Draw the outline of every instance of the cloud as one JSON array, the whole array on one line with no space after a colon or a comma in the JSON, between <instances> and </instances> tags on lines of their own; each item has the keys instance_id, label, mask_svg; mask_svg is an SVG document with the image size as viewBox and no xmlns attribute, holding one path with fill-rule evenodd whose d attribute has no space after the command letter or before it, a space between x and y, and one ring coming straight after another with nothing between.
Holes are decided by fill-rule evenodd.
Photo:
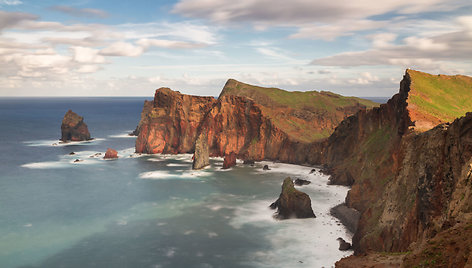
<instances>
[{"instance_id":1,"label":"cloud","mask_svg":"<svg viewBox=\"0 0 472 268\"><path fill-rule=\"evenodd\" d=\"M367 50L341 53L326 57L315 59L310 63L314 65L333 66L358 66L389 65L400 66L404 68L418 68L429 71L446 70L450 70L450 66L454 65L454 62L462 62L467 58L471 61L472 49L472 27L469 27L472 23L471 17L461 17L456 20L456 23L459 27L458 31L425 37L411 36L403 38L399 44L393 43L397 38L395 34L386 34L369 36L372 41L372 47Z\"/></svg>"},{"instance_id":2,"label":"cloud","mask_svg":"<svg viewBox=\"0 0 472 268\"><path fill-rule=\"evenodd\" d=\"M77 17L98 18L105 18L109 16L107 12L98 9L84 8L81 9L69 6L61 5L57 5L59 6L55 6L51 7L51 9L57 11L68 14L69 15Z\"/></svg>"},{"instance_id":3,"label":"cloud","mask_svg":"<svg viewBox=\"0 0 472 268\"><path fill-rule=\"evenodd\" d=\"M181 41L177 41L160 39L149 39L143 38L145 39L141 39L136 43L138 44L145 48L154 47L168 48L175 49L183 49L200 48L208 46L208 44L204 43L197 43Z\"/></svg>"},{"instance_id":4,"label":"cloud","mask_svg":"<svg viewBox=\"0 0 472 268\"><path fill-rule=\"evenodd\" d=\"M12 27L19 24L19 23L23 21L34 20L38 18L38 16L26 13L14 12L9 12L1 11L0 9L0 31L4 29Z\"/></svg>"},{"instance_id":5,"label":"cloud","mask_svg":"<svg viewBox=\"0 0 472 268\"><path fill-rule=\"evenodd\" d=\"M121 56L134 57L138 56L142 54L144 50L143 47L137 46L135 46L129 43L123 42L116 42L101 50L99 54L106 56Z\"/></svg>"},{"instance_id":6,"label":"cloud","mask_svg":"<svg viewBox=\"0 0 472 268\"><path fill-rule=\"evenodd\" d=\"M101 55L99 55L99 50L86 47L71 47L72 52L73 50L74 58L73 56L74 61L78 62L79 63L88 63L86 64L95 63L106 63L105 59L106 58Z\"/></svg>"},{"instance_id":7,"label":"cloud","mask_svg":"<svg viewBox=\"0 0 472 268\"><path fill-rule=\"evenodd\" d=\"M23 4L23 2L19 0L0 0L0 5L4 5L13 6Z\"/></svg>"}]
</instances>

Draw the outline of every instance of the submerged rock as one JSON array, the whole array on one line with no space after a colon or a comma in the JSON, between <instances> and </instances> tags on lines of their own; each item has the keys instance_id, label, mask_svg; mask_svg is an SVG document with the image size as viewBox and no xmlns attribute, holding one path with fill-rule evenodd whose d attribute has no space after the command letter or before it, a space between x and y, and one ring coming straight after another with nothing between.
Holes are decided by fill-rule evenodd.
<instances>
[{"instance_id":1,"label":"submerged rock","mask_svg":"<svg viewBox=\"0 0 472 268\"><path fill-rule=\"evenodd\" d=\"M306 180L298 178L294 181L294 183L295 185L300 186L307 185L311 183L311 181Z\"/></svg>"},{"instance_id":2,"label":"submerged rock","mask_svg":"<svg viewBox=\"0 0 472 268\"><path fill-rule=\"evenodd\" d=\"M118 158L118 152L115 150L111 148L108 148L105 154L104 159L114 159Z\"/></svg>"},{"instance_id":3,"label":"submerged rock","mask_svg":"<svg viewBox=\"0 0 472 268\"><path fill-rule=\"evenodd\" d=\"M340 237L336 239L339 241L339 250L344 251L349 250L351 248L351 244L345 241L343 238Z\"/></svg>"},{"instance_id":4,"label":"submerged rock","mask_svg":"<svg viewBox=\"0 0 472 268\"><path fill-rule=\"evenodd\" d=\"M263 168L263 170L270 170L269 166L268 165L264 165Z\"/></svg>"},{"instance_id":5,"label":"submerged rock","mask_svg":"<svg viewBox=\"0 0 472 268\"><path fill-rule=\"evenodd\" d=\"M224 169L226 169L231 168L231 167L236 165L236 154L234 152L230 152L232 153L225 155L224 159L223 168Z\"/></svg>"},{"instance_id":6,"label":"submerged rock","mask_svg":"<svg viewBox=\"0 0 472 268\"><path fill-rule=\"evenodd\" d=\"M69 155L75 155L75 152L70 152Z\"/></svg>"},{"instance_id":7,"label":"submerged rock","mask_svg":"<svg viewBox=\"0 0 472 268\"><path fill-rule=\"evenodd\" d=\"M316 169L310 169L312 170L308 173L311 174L312 174L316 172Z\"/></svg>"},{"instance_id":8,"label":"submerged rock","mask_svg":"<svg viewBox=\"0 0 472 268\"><path fill-rule=\"evenodd\" d=\"M74 163L80 162L84 161L80 159L76 159L75 158Z\"/></svg>"},{"instance_id":9,"label":"submerged rock","mask_svg":"<svg viewBox=\"0 0 472 268\"><path fill-rule=\"evenodd\" d=\"M81 141L92 140L86 124L84 123L83 118L70 110L68 110L63 119L61 127L61 141L65 142L70 141Z\"/></svg>"},{"instance_id":10,"label":"submerged rock","mask_svg":"<svg viewBox=\"0 0 472 268\"><path fill-rule=\"evenodd\" d=\"M192 169L197 170L197 169L201 169L210 164L209 160L209 156L208 139L206 134L202 133L203 134L199 135L196 141L195 146L195 152L193 158L193 162Z\"/></svg>"},{"instance_id":11,"label":"submerged rock","mask_svg":"<svg viewBox=\"0 0 472 268\"><path fill-rule=\"evenodd\" d=\"M307 194L302 192L295 189L292 179L288 176L284 181L282 187L282 191L279 197L275 202L270 205L270 208L274 209L278 209L276 218L280 219L299 218L314 218L316 217L312 209L311 204L311 199Z\"/></svg>"}]
</instances>

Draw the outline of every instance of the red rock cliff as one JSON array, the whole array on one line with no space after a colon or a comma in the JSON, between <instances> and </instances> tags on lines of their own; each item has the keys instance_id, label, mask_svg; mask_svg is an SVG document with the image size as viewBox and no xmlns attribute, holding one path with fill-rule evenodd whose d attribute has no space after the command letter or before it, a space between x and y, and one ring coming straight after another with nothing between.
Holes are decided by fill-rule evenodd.
<instances>
[{"instance_id":1,"label":"red rock cliff","mask_svg":"<svg viewBox=\"0 0 472 268\"><path fill-rule=\"evenodd\" d=\"M204 97L185 95L167 88L161 88L155 91L154 102L145 102L142 114L141 120L138 126L138 136L136 142L136 153L169 153L173 154L182 153L189 153L194 151L195 142L197 134L197 129L205 115L216 101L213 97Z\"/></svg>"},{"instance_id":2,"label":"red rock cliff","mask_svg":"<svg viewBox=\"0 0 472 268\"><path fill-rule=\"evenodd\" d=\"M417 79L429 79L429 75L408 69L400 86L400 92L385 104L370 111L361 111L343 121L329 138L320 161L328 165L334 183L351 184L352 188L346 199L348 206L355 208L361 212L361 218L353 240L353 245L356 254L370 252L414 252L406 256L401 256L405 266L424 265L431 267L462 267L467 263L472 251L468 249L461 249L459 260L454 246L431 246L431 241L436 241L443 237L448 237L450 243L459 245L464 238L460 236L461 230L465 233L472 222L472 200L470 184L472 153L472 113L450 123L445 123L432 129L424 128L442 119L441 114L435 111L435 121L430 123L426 121L431 111L428 105L421 106L412 96L419 95L421 83ZM442 77L452 83L458 79L465 85L464 92L468 92L472 96L472 84L464 84L463 77ZM352 267L354 256L338 263L339 267ZM434 103L434 97L425 96L423 91L423 98ZM429 263L433 257L438 259L434 261L435 265ZM436 249L435 256L427 255ZM447 104L447 99L441 103ZM451 111L441 111L445 114Z\"/></svg>"}]
</instances>

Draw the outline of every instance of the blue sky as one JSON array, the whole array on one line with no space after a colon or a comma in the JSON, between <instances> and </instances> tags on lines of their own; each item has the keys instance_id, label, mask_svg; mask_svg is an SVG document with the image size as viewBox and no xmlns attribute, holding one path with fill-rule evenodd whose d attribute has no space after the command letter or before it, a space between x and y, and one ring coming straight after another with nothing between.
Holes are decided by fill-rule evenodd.
<instances>
[{"instance_id":1,"label":"blue sky","mask_svg":"<svg viewBox=\"0 0 472 268\"><path fill-rule=\"evenodd\" d=\"M363 0L350 2L334 0L242 0L238 1L216 0L134 1L72 1L0 0L0 96L152 96L155 88L168 87L185 93L200 95L218 95L227 79L232 78L256 85L277 87L292 90L328 90L346 95L363 96L390 96L396 92L405 69L410 68L432 73L472 75L472 2L468 0Z\"/></svg>"}]
</instances>

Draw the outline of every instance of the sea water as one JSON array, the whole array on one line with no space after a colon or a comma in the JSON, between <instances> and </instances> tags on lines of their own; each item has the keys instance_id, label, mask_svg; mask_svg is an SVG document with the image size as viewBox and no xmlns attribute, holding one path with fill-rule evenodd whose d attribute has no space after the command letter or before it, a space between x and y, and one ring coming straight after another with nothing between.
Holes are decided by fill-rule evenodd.
<instances>
[{"instance_id":1,"label":"sea water","mask_svg":"<svg viewBox=\"0 0 472 268\"><path fill-rule=\"evenodd\" d=\"M337 260L353 252L339 252L337 238L351 239L351 235L336 219L329 215L329 208L343 202L347 192L347 187L327 185L328 177L317 171L310 175L311 167L268 162L256 163L254 167L240 164L228 170L222 170L222 158L211 159L211 167L198 171L191 170L191 155L140 155L134 153L135 138L127 135L137 126L144 98L0 98L0 267L268 267L332 267ZM275 220L269 206L280 194L282 180L288 176L310 180L312 184L297 188L309 194L317 218L307 219ZM61 119L69 108L84 117L94 141L59 144ZM118 150L119 160L103 160L103 155L108 147ZM264 164L270 165L270 172L261 170Z\"/></svg>"}]
</instances>

